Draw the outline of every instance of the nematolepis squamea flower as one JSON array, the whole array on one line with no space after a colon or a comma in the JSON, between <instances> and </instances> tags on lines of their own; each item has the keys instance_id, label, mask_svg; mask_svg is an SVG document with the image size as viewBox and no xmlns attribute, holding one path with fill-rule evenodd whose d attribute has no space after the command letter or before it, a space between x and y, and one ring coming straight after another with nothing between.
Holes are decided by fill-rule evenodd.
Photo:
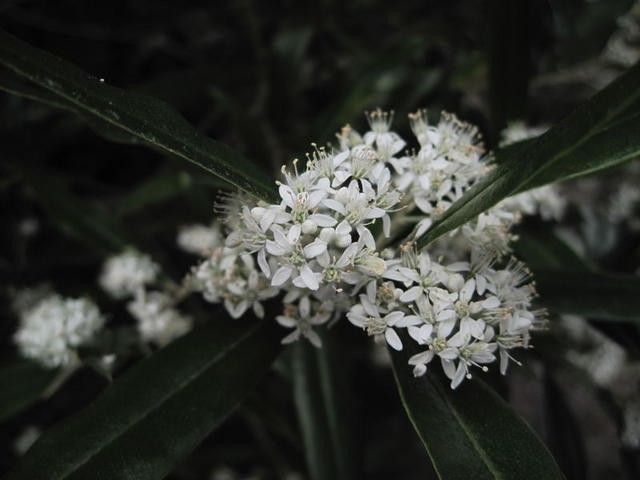
<instances>
[{"instance_id":1,"label":"nematolepis squamea flower","mask_svg":"<svg viewBox=\"0 0 640 480\"><path fill-rule=\"evenodd\" d=\"M14 336L14 340L23 356L36 361L49 368L69 366L78 362L77 348L90 342L105 323L105 319L93 302L86 298L64 298L57 294L51 293L29 307L20 311L20 326Z\"/></svg>"},{"instance_id":2,"label":"nematolepis squamea flower","mask_svg":"<svg viewBox=\"0 0 640 480\"><path fill-rule=\"evenodd\" d=\"M194 268L190 282L208 301L223 303L232 317L238 318L250 310L258 317L265 316L263 301L281 295L283 308L274 318L290 332L283 337L283 343L304 339L319 347L321 343L317 329L345 318L371 336L399 351L407 340L418 343L425 351L411 359L415 375L421 375L436 356L455 387L475 368L499 360L505 372L513 348L528 346L529 330L540 323L540 315L531 311L531 299L535 292L522 265L504 260L508 258L511 226L532 209L520 212L515 204L500 204L430 245L428 252L414 252L411 234L418 236L491 169L477 129L449 114L443 114L438 122L430 123L424 110L409 116L411 128L417 139L418 150L408 150L406 141L390 129L394 114L377 110L366 115L371 129L362 136L349 126L342 128L335 147L314 146L304 163L295 159L290 167L283 167L278 187L279 202L271 204L233 195L221 204L223 241L206 251L204 261ZM525 200L535 204L536 196Z\"/></svg>"}]
</instances>

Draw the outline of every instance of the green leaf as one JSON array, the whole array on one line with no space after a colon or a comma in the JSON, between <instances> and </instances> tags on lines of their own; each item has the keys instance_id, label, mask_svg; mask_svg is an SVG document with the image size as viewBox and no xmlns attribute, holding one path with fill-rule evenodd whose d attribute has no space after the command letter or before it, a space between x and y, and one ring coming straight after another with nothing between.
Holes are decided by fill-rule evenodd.
<instances>
[{"instance_id":1,"label":"green leaf","mask_svg":"<svg viewBox=\"0 0 640 480\"><path fill-rule=\"evenodd\" d=\"M545 401L544 407L547 419L546 423L550 448L562 469L569 478L580 479L587 478L587 459L579 422L571 405L566 401L564 393L552 375L547 371L544 379L545 393L544 397Z\"/></svg>"},{"instance_id":2,"label":"green leaf","mask_svg":"<svg viewBox=\"0 0 640 480\"><path fill-rule=\"evenodd\" d=\"M534 276L541 304L553 311L559 313L569 313L583 315L592 319L619 321L631 321L640 324L640 278L634 275L547 270L534 270Z\"/></svg>"},{"instance_id":3,"label":"green leaf","mask_svg":"<svg viewBox=\"0 0 640 480\"><path fill-rule=\"evenodd\" d=\"M640 278L634 275L597 272L549 229L539 228L529 228L519 232L519 240L514 243L514 250L531 268L539 295L539 303L557 313L567 313L583 315L593 319L616 321L627 321L640 322Z\"/></svg>"},{"instance_id":4,"label":"green leaf","mask_svg":"<svg viewBox=\"0 0 640 480\"><path fill-rule=\"evenodd\" d=\"M42 396L48 387L55 380L58 370L45 369L31 361L21 359L17 359L12 362L0 367L0 402L0 422L8 419L12 416L26 409L38 401Z\"/></svg>"},{"instance_id":5,"label":"green leaf","mask_svg":"<svg viewBox=\"0 0 640 480\"><path fill-rule=\"evenodd\" d=\"M117 214L120 216L133 213L149 205L164 201L179 195L187 191L192 184L192 177L186 172L182 171L174 172L170 171L156 175L145 181L124 197L120 201Z\"/></svg>"},{"instance_id":6,"label":"green leaf","mask_svg":"<svg viewBox=\"0 0 640 480\"><path fill-rule=\"evenodd\" d=\"M302 430L309 473L313 480L345 480L359 478L356 471L357 458L353 426L354 414L348 392L349 384L345 374L345 367L338 359L339 352L333 336L335 332L329 331L322 335L323 347L319 349L312 346L306 341L297 342L293 347L293 369L294 397L300 426Z\"/></svg>"},{"instance_id":7,"label":"green leaf","mask_svg":"<svg viewBox=\"0 0 640 480\"><path fill-rule=\"evenodd\" d=\"M444 213L418 241L418 246L422 248L441 235L462 225L507 197L543 185L588 174L617 165L640 155L640 62L544 134L530 141L508 149L499 155L501 159L498 166L467 192Z\"/></svg>"},{"instance_id":8,"label":"green leaf","mask_svg":"<svg viewBox=\"0 0 640 480\"><path fill-rule=\"evenodd\" d=\"M517 239L512 245L514 251L519 258L523 260L530 269L535 270L555 269L562 270L587 271L593 270L593 267L584 259L583 259L550 229L543 226L536 226L536 228L517 228Z\"/></svg>"},{"instance_id":9,"label":"green leaf","mask_svg":"<svg viewBox=\"0 0 640 480\"><path fill-rule=\"evenodd\" d=\"M230 148L199 133L174 110L165 103L154 98L132 93L110 86L73 65L61 59L29 45L4 31L0 30L0 63L60 98L64 104L70 103L90 117L109 124L136 138L165 152L185 159L198 165L251 195L266 200L277 199L275 184L239 154Z\"/></svg>"},{"instance_id":10,"label":"green leaf","mask_svg":"<svg viewBox=\"0 0 640 480\"><path fill-rule=\"evenodd\" d=\"M466 381L453 392L448 386L448 382L440 376L429 372L423 377L414 378L407 360L413 351L405 345L405 349L400 352L392 351L394 373L403 405L433 464L439 478L443 480L483 480L487 479L516 480L540 479L549 480L564 478L551 454L526 423L492 390L483 382L477 379Z\"/></svg>"},{"instance_id":11,"label":"green leaf","mask_svg":"<svg viewBox=\"0 0 640 480\"><path fill-rule=\"evenodd\" d=\"M226 319L209 322L147 358L120 377L97 399L84 410L48 430L26 455L21 464L7 479L52 480L90 478L94 480L135 479L140 480L164 478L176 463L198 445L207 435L230 415L261 377L265 375L281 348L279 341L280 332L274 321L249 324Z\"/></svg>"},{"instance_id":12,"label":"green leaf","mask_svg":"<svg viewBox=\"0 0 640 480\"><path fill-rule=\"evenodd\" d=\"M87 123L92 130L106 139L113 142L138 144L142 142L138 138L115 126L97 117L87 113L76 105L53 93L32 83L26 81L14 73L4 68L0 70L0 90L59 109L74 113Z\"/></svg>"}]
</instances>

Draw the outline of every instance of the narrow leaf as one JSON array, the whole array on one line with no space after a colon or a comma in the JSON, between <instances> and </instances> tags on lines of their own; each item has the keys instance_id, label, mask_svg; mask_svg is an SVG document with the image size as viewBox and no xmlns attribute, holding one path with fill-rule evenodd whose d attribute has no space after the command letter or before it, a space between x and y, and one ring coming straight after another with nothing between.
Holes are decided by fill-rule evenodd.
<instances>
[{"instance_id":1,"label":"narrow leaf","mask_svg":"<svg viewBox=\"0 0 640 480\"><path fill-rule=\"evenodd\" d=\"M414 378L407 361L411 353L406 349L400 352L392 351L394 373L404 407L417 433L425 446L439 478L443 480L488 480L492 479L511 480L541 479L550 480L564 478L551 454L526 423L494 392L484 383L477 379L465 382L453 392L441 376L429 372L424 377Z\"/></svg>"},{"instance_id":2,"label":"narrow leaf","mask_svg":"<svg viewBox=\"0 0 640 480\"><path fill-rule=\"evenodd\" d=\"M140 480L164 478L176 463L194 448L233 411L256 383L269 369L280 348L276 322L262 322L252 325L226 320L207 323L141 362L121 377L96 400L82 411L48 430L27 454L16 470L7 479L52 480L90 478L96 480L133 479Z\"/></svg>"},{"instance_id":3,"label":"narrow leaf","mask_svg":"<svg viewBox=\"0 0 640 480\"><path fill-rule=\"evenodd\" d=\"M41 87L19 76L15 73L3 67L0 71L0 90L4 91L13 95L35 101L54 108L64 110L75 114L90 127L93 131L109 141L120 143L138 144L143 143L140 139L96 116L91 114L64 98Z\"/></svg>"},{"instance_id":4,"label":"narrow leaf","mask_svg":"<svg viewBox=\"0 0 640 480\"><path fill-rule=\"evenodd\" d=\"M253 196L267 200L275 199L275 185L253 165L232 149L199 133L175 111L165 103L154 98L132 93L110 86L68 62L29 45L4 31L0 30L0 63L55 95L91 116L108 123L148 144L168 153L181 157L198 165Z\"/></svg>"},{"instance_id":5,"label":"narrow leaf","mask_svg":"<svg viewBox=\"0 0 640 480\"><path fill-rule=\"evenodd\" d=\"M513 246L519 257L523 259L532 270L539 295L539 303L557 313L569 313L583 315L593 319L617 321L629 321L640 322L640 278L634 275L597 272L594 268L578 256L574 251L552 232L548 229L536 228L519 232L519 239Z\"/></svg>"},{"instance_id":6,"label":"narrow leaf","mask_svg":"<svg viewBox=\"0 0 640 480\"><path fill-rule=\"evenodd\" d=\"M418 241L418 246L422 248L441 235L465 223L509 196L536 187L591 173L620 164L640 155L640 62L544 134L528 142L524 142L501 153L499 165L467 192L444 213Z\"/></svg>"},{"instance_id":7,"label":"narrow leaf","mask_svg":"<svg viewBox=\"0 0 640 480\"><path fill-rule=\"evenodd\" d=\"M586 260L582 258L568 245L549 228L538 226L534 228L517 229L517 239L513 244L513 249L517 256L525 262L528 267L535 271L539 269L548 269L583 271L589 271L594 269Z\"/></svg>"},{"instance_id":8,"label":"narrow leaf","mask_svg":"<svg viewBox=\"0 0 640 480\"><path fill-rule=\"evenodd\" d=\"M5 420L29 407L38 401L46 390L49 385L53 382L58 372L57 370L45 369L31 361L19 359L0 367L0 422Z\"/></svg>"},{"instance_id":9,"label":"narrow leaf","mask_svg":"<svg viewBox=\"0 0 640 480\"><path fill-rule=\"evenodd\" d=\"M298 417L302 431L310 476L314 480L345 480L357 478L355 445L352 427L354 417L347 388L349 384L345 375L345 367L337 361L338 352L331 337L332 331L323 336L323 348L317 349L305 341L297 342L293 350L293 368L294 396Z\"/></svg>"}]
</instances>

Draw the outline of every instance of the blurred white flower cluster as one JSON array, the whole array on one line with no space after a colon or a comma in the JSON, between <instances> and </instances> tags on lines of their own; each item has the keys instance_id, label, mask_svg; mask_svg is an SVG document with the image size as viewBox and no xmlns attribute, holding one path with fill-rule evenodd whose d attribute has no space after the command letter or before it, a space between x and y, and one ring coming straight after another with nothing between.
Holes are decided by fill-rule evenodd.
<instances>
[{"instance_id":1,"label":"blurred white flower cluster","mask_svg":"<svg viewBox=\"0 0 640 480\"><path fill-rule=\"evenodd\" d=\"M28 306L25 302L19 303L19 330L14 334L14 339L22 355L35 360L47 367L52 368L72 365L78 361L77 348L90 342L98 331L103 327L105 320L94 303L86 298L75 299L62 297L56 294L48 294ZM34 292L28 292L24 294L28 296Z\"/></svg>"},{"instance_id":2,"label":"blurred white flower cluster","mask_svg":"<svg viewBox=\"0 0 640 480\"><path fill-rule=\"evenodd\" d=\"M640 446L640 362L630 357L624 348L591 325L585 318L575 315L562 315L559 324L560 331L565 335L574 348L568 350L565 354L567 361L591 378L595 385L607 391L612 401L616 403L622 412L621 424L622 424L621 441L624 446L637 450Z\"/></svg>"},{"instance_id":3,"label":"blurred white flower cluster","mask_svg":"<svg viewBox=\"0 0 640 480\"><path fill-rule=\"evenodd\" d=\"M424 373L430 361L437 356L454 389L469 374L470 366L482 367L500 357L501 369L504 374L513 348L528 346L530 330L541 323L541 315L530 308L535 292L525 266L509 258L510 227L525 213L537 213L547 196L532 196L520 201L505 201L435 242L426 251L418 252L414 242L438 217L491 169L476 129L445 113L437 124L429 124L425 110L410 116L411 127L420 145L417 151L406 149L406 142L390 129L393 115L377 110L367 115L371 129L362 136L347 125L338 135L338 148L329 150L315 145L302 170L295 159L291 170L283 167L283 181L279 184L280 203L269 204L234 195L223 204L224 225L220 227L191 227L180 232L179 243L186 251L201 253L206 257L191 273L188 283L208 301L222 303L235 319L250 309L259 317L264 317L264 301L282 293L283 308L275 320L290 331L282 340L285 344L303 337L318 347L322 344L316 328L344 317L370 335L397 350L403 349L403 336L424 349L409 360L417 376ZM552 206L561 211L561 204L554 195Z\"/></svg>"},{"instance_id":4,"label":"blurred white flower cluster","mask_svg":"<svg viewBox=\"0 0 640 480\"><path fill-rule=\"evenodd\" d=\"M147 284L151 283L156 280L159 272L159 268L148 255L139 253L134 250L127 250L120 254L111 257L106 260L101 274L99 278L99 285L110 295L116 299L123 299L135 294Z\"/></svg>"},{"instance_id":5,"label":"blurred white flower cluster","mask_svg":"<svg viewBox=\"0 0 640 480\"><path fill-rule=\"evenodd\" d=\"M132 316L137 320L138 330L143 341L162 346L189 331L192 325L192 320L174 307L176 302L171 294L163 291L147 291L147 287L158 279L160 268L148 255L131 250L127 250L119 254L111 257L105 261L99 282L103 289L113 297L119 299L133 298L128 302L127 307Z\"/></svg>"}]
</instances>

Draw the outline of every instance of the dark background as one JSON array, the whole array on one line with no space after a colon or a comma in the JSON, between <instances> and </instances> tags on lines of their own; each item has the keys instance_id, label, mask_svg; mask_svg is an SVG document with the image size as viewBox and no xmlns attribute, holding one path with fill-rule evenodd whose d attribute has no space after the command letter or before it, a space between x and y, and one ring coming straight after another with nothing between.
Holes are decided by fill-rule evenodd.
<instances>
[{"instance_id":1,"label":"dark background","mask_svg":"<svg viewBox=\"0 0 640 480\"><path fill-rule=\"evenodd\" d=\"M409 139L407 114L421 108L451 111L481 127L488 147L495 146L508 120L523 119L532 124L552 124L625 69L602 56L619 16L629 9L631 1L396 1L369 0L312 2L240 0L231 2L130 0L40 1L1 1L0 24L10 33L71 62L108 83L165 100L202 132L235 148L270 174L310 149L310 142L327 143L346 122L363 132L367 126L362 112L379 107L396 110L395 128ZM127 315L97 290L95 279L102 260L111 247L109 234L94 236L92 219L99 219L120 235L150 252L177 281L194 261L175 249L176 228L182 224L210 221L220 186L208 173L145 148L106 141L78 117L0 91L0 273L4 292L46 280L64 295L92 294L119 318ZM502 388L558 455L569 478L635 478L633 452L622 452L617 444L615 421L603 417L597 400L572 414L575 405L549 406L543 392L554 388L534 358ZM228 424L216 432L170 478L204 479L213 467L225 464L245 473L257 470L272 478L289 469L304 471L304 460L286 384L274 375ZM360 415L356 422L362 444L366 479L421 478L431 474L422 449L400 407L391 375L384 369L371 369L363 353L353 373ZM11 444L27 423L43 428L85 404L105 386L105 380L88 369L80 372L54 397L0 427L0 474L16 462ZM0 359L15 355L9 338L17 323L4 298L0 311ZM264 396L290 415L268 422L259 407ZM349 341L364 351L364 340L345 332ZM588 433L591 428L600 428L595 443Z\"/></svg>"}]
</instances>

